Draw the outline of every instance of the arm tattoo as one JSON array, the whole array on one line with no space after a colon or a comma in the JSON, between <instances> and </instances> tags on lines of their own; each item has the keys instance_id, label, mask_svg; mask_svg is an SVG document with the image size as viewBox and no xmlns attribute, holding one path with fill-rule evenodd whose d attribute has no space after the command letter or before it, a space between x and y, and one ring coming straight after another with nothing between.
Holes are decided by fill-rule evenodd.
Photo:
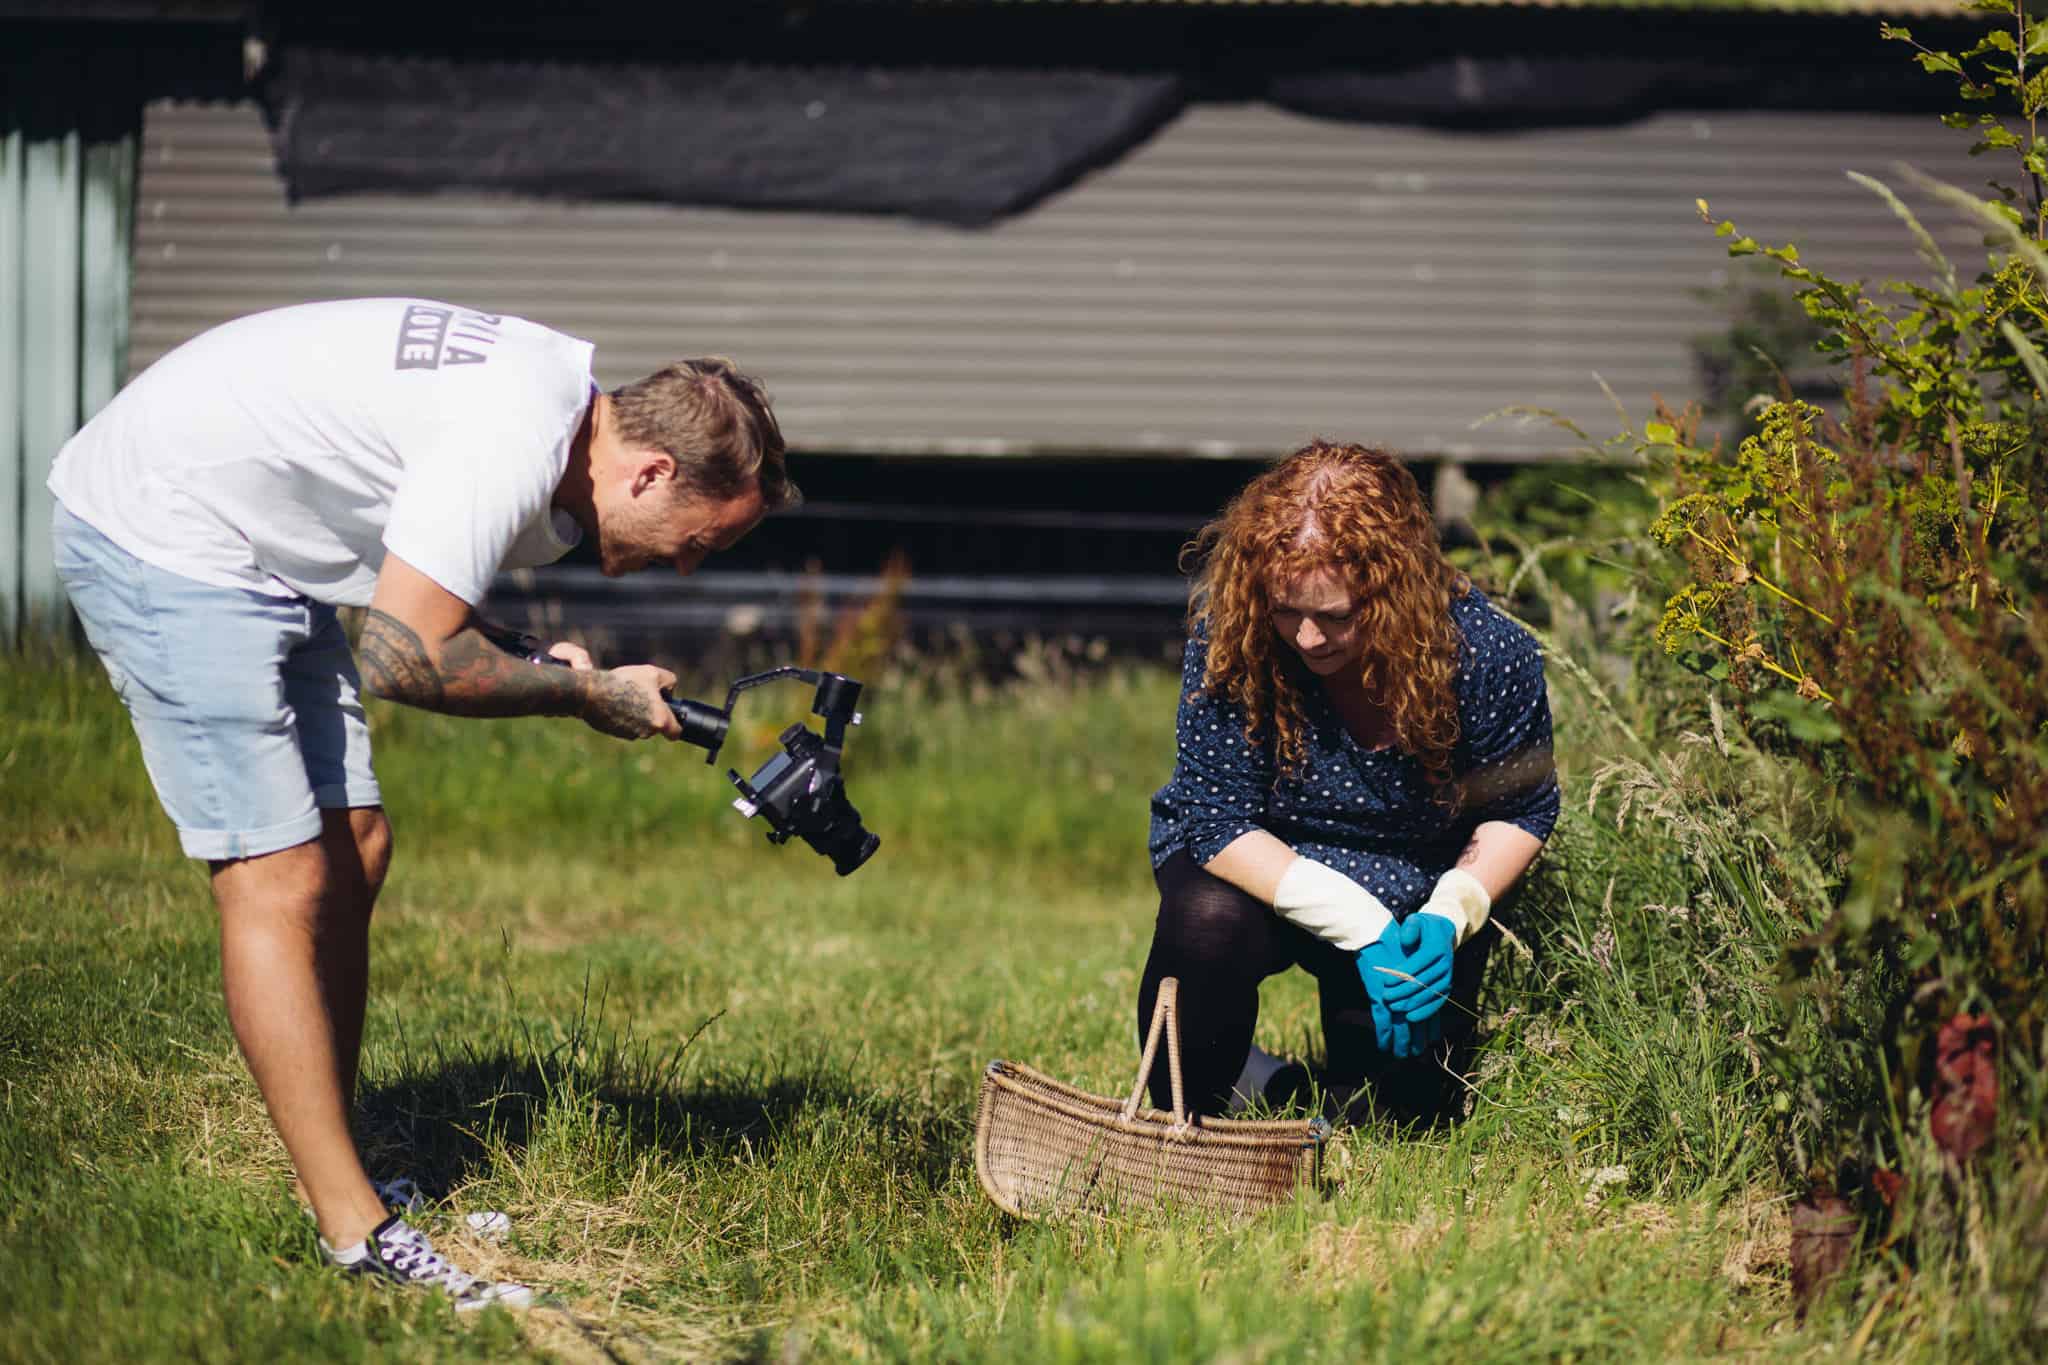
<instances>
[{"instance_id":1,"label":"arm tattoo","mask_svg":"<svg viewBox=\"0 0 2048 1365\"><path fill-rule=\"evenodd\" d=\"M366 614L357 646L366 689L378 696L431 710L440 710L443 687L425 647L416 632L397 619L372 607Z\"/></svg>"},{"instance_id":2,"label":"arm tattoo","mask_svg":"<svg viewBox=\"0 0 2048 1365\"><path fill-rule=\"evenodd\" d=\"M605 734L622 739L639 739L655 733L647 718L646 704L641 693L603 671L572 675L593 680L587 701L579 713L587 724Z\"/></svg>"},{"instance_id":3,"label":"arm tattoo","mask_svg":"<svg viewBox=\"0 0 2048 1365\"><path fill-rule=\"evenodd\" d=\"M443 642L437 659L415 632L391 615L374 609L368 612L359 646L365 684L373 694L424 709L467 716L582 715L588 698L602 699L608 719L618 709L641 713L632 689L602 680L604 675L536 665L502 651L472 625Z\"/></svg>"}]
</instances>

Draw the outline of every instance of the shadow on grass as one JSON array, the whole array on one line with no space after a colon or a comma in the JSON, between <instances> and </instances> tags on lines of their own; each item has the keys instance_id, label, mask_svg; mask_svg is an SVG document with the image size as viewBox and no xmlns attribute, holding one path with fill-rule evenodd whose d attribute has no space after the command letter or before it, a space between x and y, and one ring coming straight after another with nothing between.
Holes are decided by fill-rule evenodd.
<instances>
[{"instance_id":1,"label":"shadow on grass","mask_svg":"<svg viewBox=\"0 0 2048 1365\"><path fill-rule=\"evenodd\" d=\"M743 1155L752 1163L773 1163L790 1138L808 1139L805 1125L829 1121L835 1133L862 1127L880 1140L871 1147L901 1174L932 1190L945 1185L968 1157L968 1117L900 1097L858 1090L845 1075L821 1067L688 1081L678 1074L684 1046L665 1054L611 1043L563 1047L547 1055L512 1047L435 1056L404 1065L399 1076L366 1088L359 1103L361 1149L374 1175L410 1174L424 1195L437 1199L487 1172L495 1151L523 1152L562 1125L593 1162L622 1166L651 1151L682 1161Z\"/></svg>"}]
</instances>

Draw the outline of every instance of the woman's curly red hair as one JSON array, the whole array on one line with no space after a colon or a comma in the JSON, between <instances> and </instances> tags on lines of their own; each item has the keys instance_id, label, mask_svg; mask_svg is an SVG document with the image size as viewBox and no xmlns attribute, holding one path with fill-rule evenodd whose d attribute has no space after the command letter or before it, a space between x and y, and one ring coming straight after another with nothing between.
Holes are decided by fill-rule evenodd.
<instances>
[{"instance_id":1,"label":"woman's curly red hair","mask_svg":"<svg viewBox=\"0 0 2048 1365\"><path fill-rule=\"evenodd\" d=\"M1282 769L1296 766L1306 753L1302 688L1311 677L1273 626L1273 590L1308 572L1335 570L1356 599L1365 651L1360 663L1366 692L1389 713L1397 746L1418 760L1441 801L1455 802L1451 755L1459 730L1454 683L1462 640L1447 609L1471 585L1443 556L1433 523L1412 474L1393 455L1363 446L1315 440L1251 482L1187 545L1182 562L1198 562L1191 598L1191 624L1206 621L1208 650L1203 689L1243 707L1248 740L1270 727Z\"/></svg>"}]
</instances>

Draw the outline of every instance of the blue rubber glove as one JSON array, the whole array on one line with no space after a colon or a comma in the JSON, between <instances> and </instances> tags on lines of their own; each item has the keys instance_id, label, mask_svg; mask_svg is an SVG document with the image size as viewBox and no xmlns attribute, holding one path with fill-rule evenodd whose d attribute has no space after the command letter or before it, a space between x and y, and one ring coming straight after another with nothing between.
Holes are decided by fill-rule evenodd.
<instances>
[{"instance_id":1,"label":"blue rubber glove","mask_svg":"<svg viewBox=\"0 0 2048 1365\"><path fill-rule=\"evenodd\" d=\"M1420 911L1401 924L1403 944L1413 943L1407 954L1406 969L1414 980L1396 982L1388 991L1389 1008L1404 1013L1411 1025L1433 1018L1442 1008L1449 995L1457 933L1456 925L1445 917Z\"/></svg>"},{"instance_id":2,"label":"blue rubber glove","mask_svg":"<svg viewBox=\"0 0 2048 1365\"><path fill-rule=\"evenodd\" d=\"M1400 924L1388 926L1380 938L1360 951L1357 964L1372 1007L1376 1041L1381 1051L1401 1059L1422 1055L1441 1035L1441 1021L1436 1017L1448 995L1456 927L1440 917L1417 914Z\"/></svg>"},{"instance_id":3,"label":"blue rubber glove","mask_svg":"<svg viewBox=\"0 0 2048 1365\"><path fill-rule=\"evenodd\" d=\"M1452 959L1438 952L1434 940L1439 932L1422 921L1419 916L1412 916L1397 929L1403 957L1399 969L1406 975L1393 978L1387 989L1387 1000L1390 1008L1402 1009L1414 1017L1414 1006L1424 1001L1439 999L1449 991L1452 974Z\"/></svg>"},{"instance_id":4,"label":"blue rubber glove","mask_svg":"<svg viewBox=\"0 0 2048 1365\"><path fill-rule=\"evenodd\" d=\"M1407 978L1413 975L1410 950L1419 940L1401 924L1390 922L1376 939L1359 950L1356 965L1367 994L1374 1026L1376 1044L1380 1051L1399 1056L1410 1055L1408 1050L1412 1045L1410 1025L1406 1011L1396 1007L1390 996L1394 989L1408 985Z\"/></svg>"},{"instance_id":5,"label":"blue rubber glove","mask_svg":"<svg viewBox=\"0 0 2048 1365\"><path fill-rule=\"evenodd\" d=\"M1443 1035L1442 1008L1450 996L1455 949L1487 922L1492 900L1484 885L1462 868L1453 867L1439 879L1428 901L1402 925L1402 941L1407 950L1405 966L1411 978L1387 989L1387 1008L1407 1021L1405 1049L1396 1035L1395 1056L1416 1056L1433 1048Z\"/></svg>"}]
</instances>

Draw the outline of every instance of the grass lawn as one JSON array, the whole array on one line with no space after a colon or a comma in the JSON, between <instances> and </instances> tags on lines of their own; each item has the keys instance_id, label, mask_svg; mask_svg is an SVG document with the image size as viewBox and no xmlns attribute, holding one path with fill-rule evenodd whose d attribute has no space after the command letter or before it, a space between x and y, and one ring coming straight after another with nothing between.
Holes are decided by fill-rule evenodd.
<instances>
[{"instance_id":1,"label":"grass lawn","mask_svg":"<svg viewBox=\"0 0 2048 1365\"><path fill-rule=\"evenodd\" d=\"M1160 669L977 696L874 689L848 755L850 791L883 847L848 880L800 845L774 849L727 807L731 788L691 750L618 745L569 722L460 722L383 706L372 715L399 853L376 925L362 1123L373 1170L412 1173L438 1197L441 1238L482 1269L546 1287L544 1308L458 1319L435 1299L388 1294L326 1273L221 1006L213 917L201 867L183 860L149 793L132 737L96 665L43 657L0 664L0 1361L905 1359L977 1361L1391 1361L1991 1355L1999 1305L1931 1269L1902 1297L1852 1276L1799 1325L1787 1296L1785 1200L1755 1123L1771 1101L1699 945L1658 916L1688 896L1683 861L1618 832L1583 802L1600 741L1559 708L1568 812L1522 935L1537 955L1500 954L1471 1119L1446 1133L1340 1130L1326 1192L1242 1225L1185 1220L1050 1226L1009 1221L978 1190L970 1154L975 1090L985 1062L1006 1056L1107 1093L1130 1086L1134 999L1152 917L1144 802L1169 769L1175 677ZM1259 1039L1274 1051L1318 1048L1311 983L1298 972L1267 983ZM751 767L808 692L751 693L737 763ZM447 1228L449 1212L506 1209L517 1223L504 1246L471 1246Z\"/></svg>"}]
</instances>

